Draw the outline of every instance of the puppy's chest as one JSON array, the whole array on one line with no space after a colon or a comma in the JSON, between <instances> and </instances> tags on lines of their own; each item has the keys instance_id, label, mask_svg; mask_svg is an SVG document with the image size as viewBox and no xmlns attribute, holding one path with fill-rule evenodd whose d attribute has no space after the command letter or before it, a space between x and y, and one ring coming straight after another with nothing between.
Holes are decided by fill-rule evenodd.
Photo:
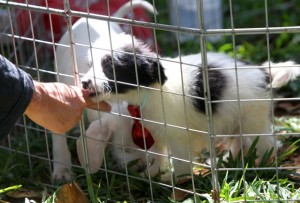
<instances>
[{"instance_id":1,"label":"puppy's chest","mask_svg":"<svg viewBox=\"0 0 300 203\"><path fill-rule=\"evenodd\" d=\"M159 134L164 131L168 131L172 130L173 133L182 133L181 130L192 129L204 131L207 130L207 125L208 127L207 121L205 115L200 112L197 112L194 108L193 104L189 101L184 102L182 98L178 98L171 101L164 101L164 106L160 105L153 108L149 109L149 111L145 111L143 115L146 121L144 123L147 128L149 128L150 132L157 133Z\"/></svg>"}]
</instances>

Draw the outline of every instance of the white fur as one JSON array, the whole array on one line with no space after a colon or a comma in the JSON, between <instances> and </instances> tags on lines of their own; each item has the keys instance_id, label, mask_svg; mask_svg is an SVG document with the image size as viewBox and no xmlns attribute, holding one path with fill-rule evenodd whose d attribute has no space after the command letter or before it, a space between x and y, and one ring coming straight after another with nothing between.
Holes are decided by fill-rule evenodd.
<instances>
[{"instance_id":1,"label":"white fur","mask_svg":"<svg viewBox=\"0 0 300 203\"><path fill-rule=\"evenodd\" d=\"M122 117L108 113L103 113L99 120L98 112L88 111L88 118L91 123L87 131L87 156L90 163L85 162L82 138L78 139L77 148L79 159L82 165L89 168L91 172L96 172L103 164L105 148L109 147L114 157L121 167L126 167L130 161L139 160L135 170L146 168L145 172L153 176L160 171L165 171L166 175L161 178L166 181L170 180L170 175L192 174L192 168L197 162L197 158L202 150L209 150L209 133L213 135L223 135L228 149L236 156L239 150L244 148L246 152L256 136L249 136L262 134L257 146L258 154L261 158L265 151L275 147L275 138L272 134L271 126L272 124L269 117L271 105L270 92L256 87L265 80L263 72L255 68L246 67L243 63L237 62L224 54L208 53L207 57L209 62L222 69L227 81L223 96L221 106L212 117L213 132L209 132L209 123L207 116L194 110L189 90L193 84L194 72L201 63L201 55L197 54L174 58L159 58L168 79L162 87L158 84L151 87L156 90L139 87L139 95L135 89L125 94L99 94L98 100L108 100L112 103L113 111L126 117ZM117 32L113 33L111 43L107 35L99 35L107 32L102 30L96 31L99 27L95 27L95 37L91 43L95 48L89 51L88 48L82 48L76 58L79 70L87 73L83 80L91 79L93 85L99 93L104 92L104 87L107 83L107 79L101 68L101 58L108 54L112 54L111 50L117 50L127 44L140 43L130 36ZM143 124L151 133L155 141L154 145L147 151L139 148L132 142L131 131L133 120L128 118L127 103L139 105L144 104L142 110ZM54 139L62 139L54 143L59 149L54 150L54 178L63 178L68 179L70 162L68 150L64 138L55 136ZM272 87L279 87L300 73L299 69L280 69L283 71L273 71L273 66L282 66L271 63ZM61 57L58 61L59 67L66 67L70 55L65 55L57 48L57 54ZM84 27L78 28L74 25L74 30L79 33L83 33ZM106 22L101 21L104 25L100 29L107 26ZM67 163L66 166L55 162ZM80 40L86 40L79 35ZM152 58L156 56L149 53Z\"/></svg>"},{"instance_id":2,"label":"white fur","mask_svg":"<svg viewBox=\"0 0 300 203\"><path fill-rule=\"evenodd\" d=\"M105 43L100 47L107 50L111 50L110 41L115 42L120 38L116 37L123 32L120 26L116 23L92 19L80 18L72 27L72 33L75 45L76 63L80 74L86 73L94 63L90 60L92 52L90 52L90 46L94 43L96 39L102 39ZM52 138L53 142L53 172L52 176L55 181L71 181L70 168L71 164L70 157L70 153L67 146L66 139L64 136L53 134ZM56 51L57 65L59 76L59 81L71 85L75 84L74 83L73 73L74 74L71 54L69 34L67 31L62 37L58 44ZM133 0L123 5L114 15L115 17L123 18L132 8L141 7L155 14L157 13L151 4L142 0ZM99 118L99 113L96 111L88 110L88 118L90 122ZM97 63L97 59L93 61Z\"/></svg>"},{"instance_id":3,"label":"white fur","mask_svg":"<svg viewBox=\"0 0 300 203\"><path fill-rule=\"evenodd\" d=\"M148 159L148 164L145 164L147 155L141 160L145 166L150 166L145 172L149 172L152 177L160 171L173 171L175 175L190 174L191 170L190 162L194 162L203 150L209 150L208 122L205 114L195 111L189 93L189 88L193 85L194 71L199 68L195 65L201 64L201 54L197 54L175 58L161 58L161 63L164 68L168 79L162 87L162 93L158 84L152 88L159 88L156 90L147 90L140 87L140 95L136 94L136 91L130 91L129 93L116 95L111 94L108 100L113 102L119 99L127 101L131 104L140 105L142 100L149 94L142 111L144 121L143 124L151 133L156 143L147 151L148 156L155 154L154 159ZM244 64L237 62L236 65L243 68L234 70L234 60L224 54L212 53L208 53L207 57L209 62L219 68L223 68L222 72L226 77L227 82L224 94L222 100L230 100L230 102L223 102L222 105L212 117L214 132L210 132L216 135L229 135L227 142L229 148L235 157L239 150L244 147L246 151L256 137L247 135L252 135L266 134L270 136L261 136L257 148L259 157L262 157L265 151L275 147L275 139L272 135L270 117L269 119L271 102L269 93L263 89L255 88L256 85L262 84L265 79L264 74L261 70L253 68L246 68ZM112 145L112 151L116 156L117 162L121 162L123 167L134 158L139 160L141 157L137 150L126 151L127 146L139 148L133 144L130 131L132 124L132 119L117 118L110 114L104 114L101 120L101 125L96 127L102 128L109 126ZM83 79L84 80L95 72L96 76L95 83L97 89L105 83L105 78L98 79L97 74L103 76L100 66L98 66L95 71L90 70ZM128 115L127 106L115 104L113 106L113 110L120 110L122 114ZM87 134L87 137L97 137L98 140L105 140L99 130L97 135L93 134ZM100 153L99 157L102 159L104 150L93 152L94 155ZM97 168L101 167L102 160L93 165L93 170L97 164ZM163 176L163 180L170 180L170 173ZM242 148L241 146L240 135L243 135ZM267 99L267 101L254 101L258 99ZM119 146L121 140L126 140L126 142ZM79 157L84 156L79 151L78 153ZM240 100L253 100L251 101L239 101ZM122 152L122 146L126 153ZM103 99L100 94L99 100ZM89 150L93 148L88 146Z\"/></svg>"},{"instance_id":4,"label":"white fur","mask_svg":"<svg viewBox=\"0 0 300 203\"><path fill-rule=\"evenodd\" d=\"M131 137L131 131L133 123L133 119L126 117L121 117L117 115L107 113L103 114L100 120L96 120L91 123L86 133L87 143L87 149L89 161L89 168L91 173L98 171L103 162L104 158L105 148L108 144L113 156L116 160L119 168L127 165L130 161L140 160L139 163L133 166L135 170L140 170L140 168L145 168L146 160L154 163L151 167L157 169L149 171L153 177L156 174L160 167L165 169L169 167L167 159L166 158L164 162L165 166L161 167L162 162L154 161L152 160L158 159L156 155L152 153L148 153L143 150L139 149L132 141ZM77 151L80 162L83 165L87 164L84 157L83 142L82 137L80 137L77 142ZM129 103L125 102L120 102L117 104L112 105L112 111L117 112L120 108L120 113L124 115L128 115L127 107ZM162 143L157 142L152 148L153 152L162 152L161 149L163 149ZM163 151L164 154L167 154L167 151Z\"/></svg>"},{"instance_id":5,"label":"white fur","mask_svg":"<svg viewBox=\"0 0 300 203\"><path fill-rule=\"evenodd\" d=\"M275 63L271 62L265 62L265 63L261 65L267 67L265 68L270 68L270 71L266 70L267 72L271 72L272 82L272 88L276 88L281 87L287 84L287 82L295 79L300 74L300 70L298 65L294 64L296 63L292 61L288 61L286 62Z\"/></svg>"}]
</instances>

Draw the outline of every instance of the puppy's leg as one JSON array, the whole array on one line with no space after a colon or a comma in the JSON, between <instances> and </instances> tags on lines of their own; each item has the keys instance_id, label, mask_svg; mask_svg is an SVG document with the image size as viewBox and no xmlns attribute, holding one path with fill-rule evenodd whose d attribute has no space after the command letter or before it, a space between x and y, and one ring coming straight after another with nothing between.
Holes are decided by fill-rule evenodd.
<instances>
[{"instance_id":1,"label":"puppy's leg","mask_svg":"<svg viewBox=\"0 0 300 203\"><path fill-rule=\"evenodd\" d=\"M54 181L63 182L70 182L71 180L71 176L70 172L71 162L70 153L68 149L68 148L65 135L60 135L52 134L53 148L53 170L52 177Z\"/></svg>"},{"instance_id":2,"label":"puppy's leg","mask_svg":"<svg viewBox=\"0 0 300 203\"><path fill-rule=\"evenodd\" d=\"M77 147L77 152L79 160L82 166L87 167L89 168L90 172L91 173L95 173L101 167L105 154L105 150L107 143L107 142L110 138L112 133L108 126L105 122L100 122L99 120L95 120L97 121L92 122L86 132L86 150L85 152L84 147L83 138L81 137L79 138L76 143ZM84 153L88 153L87 154L86 158ZM88 161L85 161L87 157Z\"/></svg>"}]
</instances>

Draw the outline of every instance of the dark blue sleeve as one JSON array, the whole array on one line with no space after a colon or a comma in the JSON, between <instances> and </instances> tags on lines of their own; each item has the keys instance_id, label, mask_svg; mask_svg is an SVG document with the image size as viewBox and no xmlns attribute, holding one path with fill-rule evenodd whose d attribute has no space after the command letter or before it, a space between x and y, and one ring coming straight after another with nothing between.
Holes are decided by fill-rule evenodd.
<instances>
[{"instance_id":1,"label":"dark blue sleeve","mask_svg":"<svg viewBox=\"0 0 300 203\"><path fill-rule=\"evenodd\" d=\"M7 60L7 59L0 55L0 139L3 139L11 130L19 118L25 111L31 100L33 94L34 88L32 77L22 70L18 68L13 64Z\"/></svg>"}]
</instances>

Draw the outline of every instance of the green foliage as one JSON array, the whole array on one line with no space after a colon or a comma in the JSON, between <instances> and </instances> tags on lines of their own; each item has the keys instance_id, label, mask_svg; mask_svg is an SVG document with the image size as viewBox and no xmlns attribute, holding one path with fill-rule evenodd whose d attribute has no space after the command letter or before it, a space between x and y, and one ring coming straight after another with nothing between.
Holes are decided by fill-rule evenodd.
<instances>
[{"instance_id":1,"label":"green foliage","mask_svg":"<svg viewBox=\"0 0 300 203\"><path fill-rule=\"evenodd\" d=\"M13 185L15 186L11 186L6 188L0 189L0 194L3 193L5 193L12 190L16 190L21 188L23 186L21 185Z\"/></svg>"},{"instance_id":2,"label":"green foliage","mask_svg":"<svg viewBox=\"0 0 300 203\"><path fill-rule=\"evenodd\" d=\"M233 158L231 153L227 159L223 160L223 155L219 156L218 168L227 168L232 170L218 172L218 179L220 182L220 194L221 202L252 200L260 200L264 201L282 199L297 198L300 194L300 190L295 188L293 183L287 179L289 171L275 173L275 161L271 161L272 150L265 153L262 159L256 163L257 154L255 146L259 142L259 138L256 138L246 155L242 158L242 154L240 151L237 158ZM128 178L124 175L126 171L121 171L120 174L107 172L109 173L100 172L92 176L93 183L88 181L97 192L92 196L97 197L98 202L114 200L119 201L145 202L151 200L151 195L153 195L153 199L158 202L167 202L178 203L180 202L169 198L172 189L156 183L155 181L159 181L159 177L153 179L151 183L146 180L142 180L132 177L132 175L139 177L139 174L129 174ZM187 194L183 203L208 202L214 202L211 197L212 185L211 172L209 171L199 175L194 175L194 182L188 181L183 184L178 185L178 187L189 190L194 187L197 195L191 194ZM278 158L277 163L278 164L297 149L298 142L294 142L290 147L285 154ZM274 171L270 170L257 170L259 168L274 168ZM134 161L129 165L133 166L138 163ZM95 180L100 180L100 183L95 184ZM81 186L86 184L84 179ZM104 181L108 175L108 182ZM85 176L80 177L85 179Z\"/></svg>"},{"instance_id":3,"label":"green foliage","mask_svg":"<svg viewBox=\"0 0 300 203\"><path fill-rule=\"evenodd\" d=\"M275 119L276 127L276 131L281 132L279 131L284 131L290 133L300 132L300 121L299 117L280 117Z\"/></svg>"},{"instance_id":4,"label":"green foliage","mask_svg":"<svg viewBox=\"0 0 300 203\"><path fill-rule=\"evenodd\" d=\"M260 63L268 60L268 54L267 49L269 43L270 51L270 58L274 61L281 61L293 59L297 61L300 57L300 47L298 46L300 38L299 33L281 33L277 34L268 34L234 35L235 44L233 44L233 36L227 35L223 35L220 41L214 42L207 42L207 49L211 51L222 51L228 53L235 51L238 56L244 60L248 60L253 63ZM265 1L254 1L248 0L242 1L236 0L232 0L233 18L233 24L231 24L231 16L229 4L230 0L223 0L223 27L227 29L233 28L259 28L266 27L268 21L268 26L271 27L296 26L300 24L300 10L298 9L300 5L300 1L271 0ZM193 39L184 43L178 43L176 33L172 33L157 29L156 31L159 49L163 56L164 55L173 56L178 54L180 48L180 53L185 54L200 52L199 36L195 35ZM155 5L159 11L159 14L156 18L157 22L163 24L170 24L169 17L168 6L167 1L155 1ZM266 14L266 7L267 5L267 17Z\"/></svg>"},{"instance_id":5,"label":"green foliage","mask_svg":"<svg viewBox=\"0 0 300 203\"><path fill-rule=\"evenodd\" d=\"M243 163L241 157L241 152L239 152L238 156L235 160L230 153L229 157L224 161L222 155L219 157L218 168L223 167L221 168L236 169L234 168L244 169L243 171L237 170L229 171L222 171L218 172L218 178L220 182L220 202L232 202L253 201L258 200L262 202L266 202L270 201L298 199L300 196L300 189L295 187L293 182L287 179L289 172L279 172L278 175L273 175L276 173L269 170L254 170L256 169L270 167L275 167L275 162L270 160L272 151L266 152L260 162L256 163L255 160L257 156L255 147L260 138L256 138L248 152L243 158ZM211 198L211 193L207 192L212 190L210 172L209 172L204 175L195 176L195 183L196 191L202 195L197 196L201 201L196 202L214 202ZM277 159L277 164L281 164L284 159L292 154L298 147L299 140L294 142L286 152ZM188 197L189 202L195 202L192 197ZM198 189L202 187L202 190Z\"/></svg>"},{"instance_id":6,"label":"green foliage","mask_svg":"<svg viewBox=\"0 0 300 203\"><path fill-rule=\"evenodd\" d=\"M219 156L218 167L221 168L245 168L245 167L254 169L254 170L247 170L246 176L249 181L249 179L251 180L258 176L261 177L268 179L274 176L275 175L268 170L255 170L256 169L254 168L269 167L275 167L275 164L274 159L272 162L272 157L273 149L269 151L268 152L267 150L261 159L257 164L257 157L258 159L256 148L257 142L259 141L259 137L257 137L252 144L249 149L247 153L248 154L243 154L240 150L236 158L235 159L230 151L229 155L225 161L222 154L220 158ZM229 175L230 179L236 180L236 181L243 176L245 176L244 172L240 170L235 170Z\"/></svg>"},{"instance_id":7,"label":"green foliage","mask_svg":"<svg viewBox=\"0 0 300 203\"><path fill-rule=\"evenodd\" d=\"M296 189L293 183L284 179L276 180L278 179L270 180L266 181L257 177L251 182L248 182L242 177L238 182L234 181L228 181L226 176L222 184L220 196L221 198L221 202L229 202L256 201L265 202L281 200L285 200L298 199L300 196L300 189Z\"/></svg>"}]
</instances>

